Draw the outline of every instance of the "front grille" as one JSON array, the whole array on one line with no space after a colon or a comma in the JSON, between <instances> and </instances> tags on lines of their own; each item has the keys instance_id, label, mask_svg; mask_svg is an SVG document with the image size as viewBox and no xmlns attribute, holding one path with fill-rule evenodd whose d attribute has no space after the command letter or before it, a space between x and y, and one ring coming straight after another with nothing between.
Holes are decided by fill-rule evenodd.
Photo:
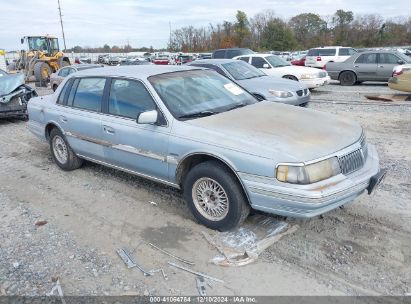
<instances>
[{"instance_id":1,"label":"front grille","mask_svg":"<svg viewBox=\"0 0 411 304\"><path fill-rule=\"evenodd\" d=\"M366 160L368 156L368 149L366 140L366 136L365 138L364 134L360 141L361 149L363 153L364 160Z\"/></svg>"},{"instance_id":2,"label":"front grille","mask_svg":"<svg viewBox=\"0 0 411 304\"><path fill-rule=\"evenodd\" d=\"M298 96L302 96L303 94L303 90L299 90L296 92Z\"/></svg>"},{"instance_id":3,"label":"front grille","mask_svg":"<svg viewBox=\"0 0 411 304\"><path fill-rule=\"evenodd\" d=\"M339 157L339 162L341 170L342 173L346 175L358 170L359 169L364 166L364 159L362 154L361 149L359 149L354 151L343 156Z\"/></svg>"}]
</instances>

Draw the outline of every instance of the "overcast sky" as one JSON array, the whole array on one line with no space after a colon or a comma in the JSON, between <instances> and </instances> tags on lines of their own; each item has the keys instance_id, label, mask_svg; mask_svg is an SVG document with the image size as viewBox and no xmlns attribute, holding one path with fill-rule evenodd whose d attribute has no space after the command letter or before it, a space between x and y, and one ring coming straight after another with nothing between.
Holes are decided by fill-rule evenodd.
<instances>
[{"instance_id":1,"label":"overcast sky","mask_svg":"<svg viewBox=\"0 0 411 304\"><path fill-rule=\"evenodd\" d=\"M378 13L385 17L407 16L411 14L411 0L405 0L390 1L384 0L289 0L285 1L269 0L235 0L229 1L215 0L80 0L60 0L63 16L67 47L79 46L101 46L105 43L112 45L125 45L128 41L133 47L150 46L157 48L166 47L169 35L169 21L173 29L188 25L201 26L226 20L233 21L237 10L245 11L249 17L264 10L270 9L283 18L289 18L299 13L312 12L324 16L333 14L337 9L351 10L356 14ZM61 40L61 28L59 22L57 0L0 0L0 49L12 50L20 49L20 37L27 35L35 35L48 34L58 36ZM64 45L60 40L60 47Z\"/></svg>"}]
</instances>

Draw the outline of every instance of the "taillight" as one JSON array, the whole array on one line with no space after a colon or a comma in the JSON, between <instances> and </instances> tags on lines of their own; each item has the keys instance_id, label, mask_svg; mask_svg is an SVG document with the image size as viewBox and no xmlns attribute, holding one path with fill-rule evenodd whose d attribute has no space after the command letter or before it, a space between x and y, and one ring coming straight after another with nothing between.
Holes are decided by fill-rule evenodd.
<instances>
[{"instance_id":1,"label":"taillight","mask_svg":"<svg viewBox=\"0 0 411 304\"><path fill-rule=\"evenodd\" d=\"M321 61L322 60L320 56L317 56L316 61Z\"/></svg>"},{"instance_id":2,"label":"taillight","mask_svg":"<svg viewBox=\"0 0 411 304\"><path fill-rule=\"evenodd\" d=\"M392 75L394 77L398 76L402 74L403 74L403 69L402 69L398 71L394 71Z\"/></svg>"},{"instance_id":3,"label":"taillight","mask_svg":"<svg viewBox=\"0 0 411 304\"><path fill-rule=\"evenodd\" d=\"M326 70L326 65L324 65L322 69L325 70Z\"/></svg>"}]
</instances>

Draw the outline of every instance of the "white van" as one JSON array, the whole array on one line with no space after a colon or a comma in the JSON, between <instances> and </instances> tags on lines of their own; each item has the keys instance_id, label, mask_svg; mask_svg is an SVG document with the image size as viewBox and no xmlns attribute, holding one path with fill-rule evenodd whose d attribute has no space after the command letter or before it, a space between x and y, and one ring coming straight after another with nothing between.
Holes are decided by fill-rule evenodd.
<instances>
[{"instance_id":1,"label":"white van","mask_svg":"<svg viewBox=\"0 0 411 304\"><path fill-rule=\"evenodd\" d=\"M305 66L318 68L322 68L329 62L342 62L349 58L349 57L357 52L356 50L350 47L333 46L331 47L326 47L314 48L309 50L306 57Z\"/></svg>"}]
</instances>

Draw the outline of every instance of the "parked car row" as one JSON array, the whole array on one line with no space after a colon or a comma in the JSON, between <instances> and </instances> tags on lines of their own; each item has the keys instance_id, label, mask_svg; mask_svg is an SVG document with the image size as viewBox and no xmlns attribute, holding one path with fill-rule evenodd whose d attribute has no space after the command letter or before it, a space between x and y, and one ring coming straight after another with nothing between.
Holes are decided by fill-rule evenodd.
<instances>
[{"instance_id":1,"label":"parked car row","mask_svg":"<svg viewBox=\"0 0 411 304\"><path fill-rule=\"evenodd\" d=\"M87 69L68 75L53 94L31 99L28 108L30 118L28 126L32 133L49 143L52 157L60 168L67 171L79 168L87 160L134 174L180 189L192 213L199 222L212 229L227 230L239 225L245 220L251 209L287 216L307 218L322 214L350 202L366 190L371 194L383 177L385 172L380 170L378 156L374 146L368 144L363 129L357 123L330 114L274 102L295 93L297 102L310 94L302 83L265 75L261 70L240 60L221 59L217 60L203 60L180 66L166 65L123 66ZM281 86L281 90L273 86L277 83ZM264 101L257 94L265 95ZM256 54L249 54L249 60Z\"/></svg>"}]
</instances>

